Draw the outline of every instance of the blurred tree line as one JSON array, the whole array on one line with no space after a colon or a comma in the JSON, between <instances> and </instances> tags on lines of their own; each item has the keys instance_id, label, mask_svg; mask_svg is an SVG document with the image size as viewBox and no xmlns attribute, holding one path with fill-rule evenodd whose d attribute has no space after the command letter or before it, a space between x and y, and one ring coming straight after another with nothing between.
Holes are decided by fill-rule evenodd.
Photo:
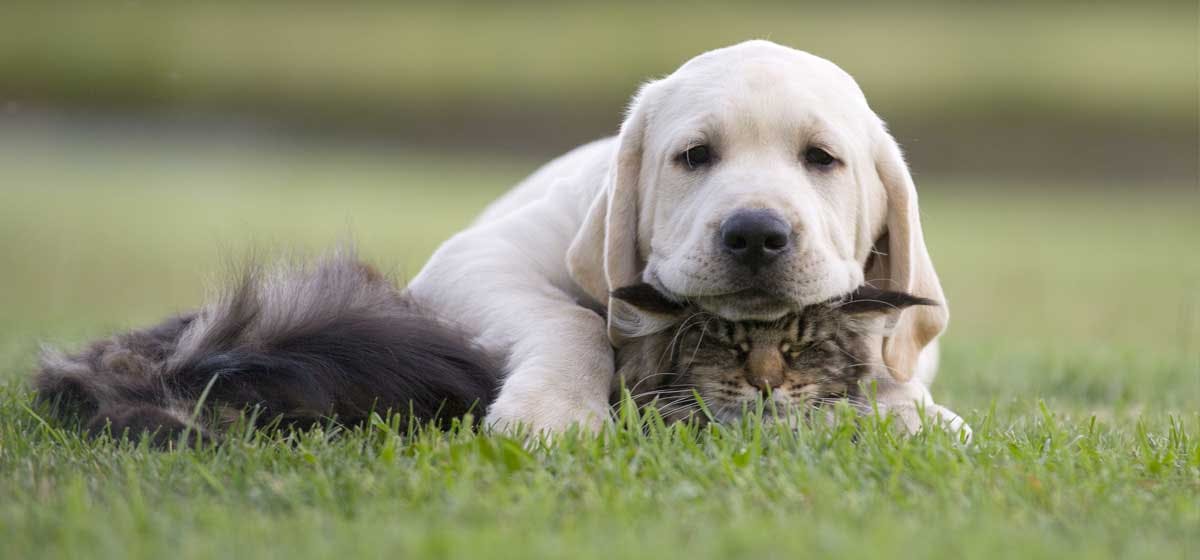
<instances>
[{"instance_id":1,"label":"blurred tree line","mask_svg":"<svg viewBox=\"0 0 1200 560\"><path fill-rule=\"evenodd\" d=\"M6 115L97 112L141 118L205 115L259 120L296 135L366 138L545 155L616 129L626 100L640 82L669 72L695 53L750 38L767 38L827 57L854 75L921 167L935 172L1131 176L1174 180L1194 178L1197 147L1197 8L1195 2L1125 3L1065 2L967 3L940 2L840 4L792 2L720 3L699 1L685 4L625 2L607 3L476 2L410 3L222 2L7 3L0 11L0 96Z\"/></svg>"}]
</instances>

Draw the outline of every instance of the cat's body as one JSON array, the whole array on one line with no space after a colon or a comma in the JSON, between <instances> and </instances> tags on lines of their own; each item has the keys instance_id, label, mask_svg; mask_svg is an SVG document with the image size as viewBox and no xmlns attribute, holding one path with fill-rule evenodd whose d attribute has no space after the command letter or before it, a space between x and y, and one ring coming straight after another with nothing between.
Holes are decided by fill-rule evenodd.
<instances>
[{"instance_id":1,"label":"cat's body","mask_svg":"<svg viewBox=\"0 0 1200 560\"><path fill-rule=\"evenodd\" d=\"M494 396L500 377L498 366L455 329L416 308L394 284L344 251L307 265L281 265L268 272L251 265L232 289L201 310L169 319L152 328L127 332L93 343L76 355L47 350L35 380L39 398L57 403L58 410L78 415L89 432L129 433L132 438L151 431L157 444L167 444L185 430L202 438L213 437L245 411L253 411L260 423L278 421L301 426L331 418L350 423L362 421L372 412L397 412L421 422L459 417L470 411L480 419Z\"/></svg>"},{"instance_id":2,"label":"cat's body","mask_svg":"<svg viewBox=\"0 0 1200 560\"><path fill-rule=\"evenodd\" d=\"M883 331L889 314L913 305L930 305L934 302L902 293L877 290L864 286L851 294L807 307L773 322L728 321L699 309L666 300L646 284L620 289L613 295L642 314L655 316L655 331L631 338L617 353L619 382L641 406L655 404L666 421L695 420L731 421L762 404L769 417L808 418L812 412L830 403L845 402L861 410L867 404L861 394L863 381L885 369L876 336Z\"/></svg>"}]
</instances>

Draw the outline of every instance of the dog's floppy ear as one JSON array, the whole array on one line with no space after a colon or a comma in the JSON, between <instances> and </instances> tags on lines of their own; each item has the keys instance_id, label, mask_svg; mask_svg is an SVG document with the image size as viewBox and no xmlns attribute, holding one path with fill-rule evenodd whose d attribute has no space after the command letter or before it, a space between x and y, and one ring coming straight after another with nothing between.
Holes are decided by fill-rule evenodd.
<instances>
[{"instance_id":1,"label":"dog's floppy ear","mask_svg":"<svg viewBox=\"0 0 1200 560\"><path fill-rule=\"evenodd\" d=\"M920 352L946 328L949 316L944 294L924 241L915 186L899 147L881 122L873 140L875 169L884 189L887 201L886 232L876 250L875 261L867 272L867 282L884 289L903 292L931 300L940 305L915 307L901 313L891 331L883 340L883 358L896 380L906 381L914 375Z\"/></svg>"},{"instance_id":2,"label":"dog's floppy ear","mask_svg":"<svg viewBox=\"0 0 1200 560\"><path fill-rule=\"evenodd\" d=\"M604 177L605 186L592 202L584 223L568 249L567 262L572 279L591 297L598 303L608 305L611 290L639 283L643 265L638 247L640 180L647 104L646 100L655 84L644 85L632 101L628 115L620 130L615 158Z\"/></svg>"}]
</instances>

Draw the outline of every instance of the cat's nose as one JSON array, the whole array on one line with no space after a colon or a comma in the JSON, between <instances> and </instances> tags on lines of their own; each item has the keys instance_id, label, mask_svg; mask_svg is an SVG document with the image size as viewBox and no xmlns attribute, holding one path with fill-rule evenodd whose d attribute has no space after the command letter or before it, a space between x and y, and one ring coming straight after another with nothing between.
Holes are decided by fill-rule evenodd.
<instances>
[{"instance_id":1,"label":"cat's nose","mask_svg":"<svg viewBox=\"0 0 1200 560\"><path fill-rule=\"evenodd\" d=\"M777 374L773 373L769 374L756 375L752 374L747 376L747 381L761 392L765 394L772 392L777 389L783 384L784 378L783 374Z\"/></svg>"}]
</instances>

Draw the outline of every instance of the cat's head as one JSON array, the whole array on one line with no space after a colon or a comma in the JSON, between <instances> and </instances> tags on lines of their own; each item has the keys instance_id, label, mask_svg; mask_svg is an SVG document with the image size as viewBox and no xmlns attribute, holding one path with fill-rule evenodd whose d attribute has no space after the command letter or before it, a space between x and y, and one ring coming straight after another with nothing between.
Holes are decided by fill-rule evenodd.
<instances>
[{"instance_id":1,"label":"cat's head","mask_svg":"<svg viewBox=\"0 0 1200 560\"><path fill-rule=\"evenodd\" d=\"M668 421L707 418L695 396L699 394L708 412L718 421L729 421L756 407L762 399L777 413L807 412L840 399L859 404L859 382L873 373L884 373L879 336L884 335L902 309L916 305L937 305L933 301L901 292L886 291L864 286L843 297L810 306L772 322L729 321L686 304L670 300L649 285L641 284L614 290L611 315L627 335L617 353L618 378L640 406L654 404Z\"/></svg>"}]
</instances>

